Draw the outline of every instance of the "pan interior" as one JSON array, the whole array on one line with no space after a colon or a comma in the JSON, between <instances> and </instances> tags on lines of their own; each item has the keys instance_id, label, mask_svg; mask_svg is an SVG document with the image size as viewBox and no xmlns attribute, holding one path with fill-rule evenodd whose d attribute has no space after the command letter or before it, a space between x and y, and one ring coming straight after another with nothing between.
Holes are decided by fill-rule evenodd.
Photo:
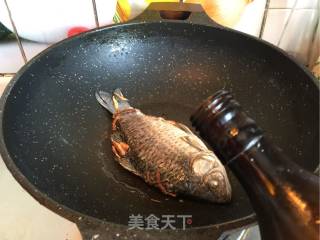
<instances>
[{"instance_id":1,"label":"pan interior","mask_svg":"<svg viewBox=\"0 0 320 240\"><path fill-rule=\"evenodd\" d=\"M318 156L318 89L304 71L279 52L258 41L236 33L208 27L177 23L155 23L127 25L99 30L66 41L52 48L29 63L29 67L21 71L6 101L3 116L3 127L5 145L18 170L40 191L57 202L81 213L108 221L127 225L129 215L134 214L148 215L153 214L159 217L164 214L189 214L193 216L192 226L204 226L240 219L254 213L243 189L235 177L229 172L233 189L233 201L229 204L214 204L191 199L167 197L122 168L114 161L108 137L110 133L110 116L97 102L94 95L96 90L110 91L119 87L134 106L149 114L161 116L189 125L189 117L202 100L221 88L229 89L248 112L269 135L289 156L306 169L312 170L316 167Z\"/></svg>"}]
</instances>

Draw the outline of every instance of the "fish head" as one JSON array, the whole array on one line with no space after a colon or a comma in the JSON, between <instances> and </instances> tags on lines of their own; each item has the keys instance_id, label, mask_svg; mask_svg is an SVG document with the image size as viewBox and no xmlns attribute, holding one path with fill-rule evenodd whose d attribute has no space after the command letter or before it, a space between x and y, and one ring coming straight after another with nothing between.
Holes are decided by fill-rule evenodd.
<instances>
[{"instance_id":1,"label":"fish head","mask_svg":"<svg viewBox=\"0 0 320 240\"><path fill-rule=\"evenodd\" d=\"M231 188L229 180L226 172L224 167L216 157L217 156L209 154L201 157L197 159L193 162L192 169L195 177L192 185L193 191L192 195L196 196L205 200L221 203L228 202L231 200Z\"/></svg>"}]
</instances>

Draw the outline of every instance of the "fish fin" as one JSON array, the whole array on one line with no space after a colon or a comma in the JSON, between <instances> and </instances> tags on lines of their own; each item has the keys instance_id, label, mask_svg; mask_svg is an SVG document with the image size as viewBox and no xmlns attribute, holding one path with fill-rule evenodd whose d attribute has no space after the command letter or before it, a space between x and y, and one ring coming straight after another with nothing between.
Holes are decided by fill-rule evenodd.
<instances>
[{"instance_id":1,"label":"fish fin","mask_svg":"<svg viewBox=\"0 0 320 240\"><path fill-rule=\"evenodd\" d=\"M128 102L128 101L123 95L120 89L118 87L112 94L102 91L97 91L95 94L97 101L105 108L111 113L113 114L118 111L121 111L132 107L130 105Z\"/></svg>"},{"instance_id":2,"label":"fish fin","mask_svg":"<svg viewBox=\"0 0 320 240\"><path fill-rule=\"evenodd\" d=\"M117 102L117 109L115 110L120 111L131 108L130 103L129 105L128 99L124 97L120 89L118 88L114 90L113 95L113 100Z\"/></svg>"},{"instance_id":3,"label":"fish fin","mask_svg":"<svg viewBox=\"0 0 320 240\"><path fill-rule=\"evenodd\" d=\"M193 133L186 125L170 120L169 121L169 122L178 128L185 132L189 134L193 134Z\"/></svg>"},{"instance_id":4,"label":"fish fin","mask_svg":"<svg viewBox=\"0 0 320 240\"><path fill-rule=\"evenodd\" d=\"M117 160L122 167L138 176L140 176L141 178L141 174L136 170L132 164L131 165L130 158L128 157L119 157L121 158L117 158Z\"/></svg>"},{"instance_id":5,"label":"fish fin","mask_svg":"<svg viewBox=\"0 0 320 240\"><path fill-rule=\"evenodd\" d=\"M114 141L112 138L111 140L113 149L117 156L123 157L127 156L129 149L129 145L124 142L120 142Z\"/></svg>"},{"instance_id":6,"label":"fish fin","mask_svg":"<svg viewBox=\"0 0 320 240\"><path fill-rule=\"evenodd\" d=\"M120 88L118 88L114 90L113 95L120 99L124 101L128 101L128 99L124 97L122 93Z\"/></svg>"},{"instance_id":7,"label":"fish fin","mask_svg":"<svg viewBox=\"0 0 320 240\"><path fill-rule=\"evenodd\" d=\"M132 164L131 165L130 158L130 148L128 144L124 142L123 138L119 132L117 132L111 135L112 150L115 155L116 159L116 160L122 167L136 175L141 176Z\"/></svg>"},{"instance_id":8,"label":"fish fin","mask_svg":"<svg viewBox=\"0 0 320 240\"><path fill-rule=\"evenodd\" d=\"M112 150L116 157L116 161L125 169L133 173L138 176L141 176L131 163L127 153L125 156L121 156L121 155L118 151L114 145L112 145Z\"/></svg>"},{"instance_id":9,"label":"fish fin","mask_svg":"<svg viewBox=\"0 0 320 240\"><path fill-rule=\"evenodd\" d=\"M112 114L115 113L115 109L113 101L112 96L111 94L103 91L97 91L95 94L97 101Z\"/></svg>"},{"instance_id":10,"label":"fish fin","mask_svg":"<svg viewBox=\"0 0 320 240\"><path fill-rule=\"evenodd\" d=\"M189 128L185 125L181 123L176 122L171 120L166 120L162 118L160 118L160 119L168 122L174 126L185 132L188 135L186 135L180 138L182 139L195 148L196 148L201 151L207 151L208 149L204 143L192 132L190 128Z\"/></svg>"},{"instance_id":11,"label":"fish fin","mask_svg":"<svg viewBox=\"0 0 320 240\"><path fill-rule=\"evenodd\" d=\"M200 151L208 151L208 149L204 143L196 136L192 133L192 135L189 135L181 137L182 141L183 140L193 147L199 150Z\"/></svg>"},{"instance_id":12,"label":"fish fin","mask_svg":"<svg viewBox=\"0 0 320 240\"><path fill-rule=\"evenodd\" d=\"M158 170L156 173L156 182L157 186L164 194L174 197L176 197L176 194L167 190L167 189L163 183L167 181L165 180L166 181L161 180L161 174Z\"/></svg>"}]
</instances>

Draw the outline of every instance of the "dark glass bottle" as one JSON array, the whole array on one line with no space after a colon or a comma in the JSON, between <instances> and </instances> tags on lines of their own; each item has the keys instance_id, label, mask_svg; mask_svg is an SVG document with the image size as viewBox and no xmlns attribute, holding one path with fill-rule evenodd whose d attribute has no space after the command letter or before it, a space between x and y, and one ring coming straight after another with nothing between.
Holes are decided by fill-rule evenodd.
<instances>
[{"instance_id":1,"label":"dark glass bottle","mask_svg":"<svg viewBox=\"0 0 320 240\"><path fill-rule=\"evenodd\" d=\"M191 117L191 121L200 134L211 146L221 161L228 165L244 187L249 197L257 216L259 224L261 236L263 240L308 240L319 239L319 177L301 168L287 157L282 150L270 142L253 120L242 110L240 105L233 98L229 92L221 91L207 99Z\"/></svg>"}]
</instances>

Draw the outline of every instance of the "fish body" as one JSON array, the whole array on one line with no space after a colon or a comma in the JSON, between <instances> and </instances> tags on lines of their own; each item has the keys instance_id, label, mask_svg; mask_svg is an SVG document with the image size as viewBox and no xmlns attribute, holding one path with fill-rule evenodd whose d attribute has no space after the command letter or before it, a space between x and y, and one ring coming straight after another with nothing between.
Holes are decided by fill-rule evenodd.
<instances>
[{"instance_id":1,"label":"fish body","mask_svg":"<svg viewBox=\"0 0 320 240\"><path fill-rule=\"evenodd\" d=\"M146 115L139 110L130 106L127 99L125 99L118 88L113 95L100 91L96 95L99 102L113 114L113 124L111 138L113 151L115 154L115 159L127 170L144 179L145 182L160 189L164 193L171 196L182 195L187 195L218 203L227 202L231 200L231 187L224 167L214 153L208 149L204 143L186 126L180 123L173 121L163 119L165 118Z\"/></svg>"}]
</instances>

